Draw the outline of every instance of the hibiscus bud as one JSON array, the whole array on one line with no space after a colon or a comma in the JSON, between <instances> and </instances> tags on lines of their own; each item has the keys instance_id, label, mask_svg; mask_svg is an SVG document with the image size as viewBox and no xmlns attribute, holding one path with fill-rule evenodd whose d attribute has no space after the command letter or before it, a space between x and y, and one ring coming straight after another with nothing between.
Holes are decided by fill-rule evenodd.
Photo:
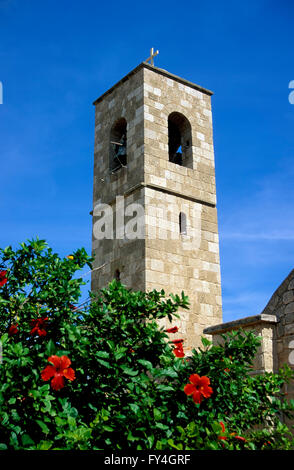
<instances>
[{"instance_id":1,"label":"hibiscus bud","mask_svg":"<svg viewBox=\"0 0 294 470\"><path fill-rule=\"evenodd\" d=\"M11 336L18 333L18 324L14 325L11 325L8 331L8 334Z\"/></svg>"},{"instance_id":2,"label":"hibiscus bud","mask_svg":"<svg viewBox=\"0 0 294 470\"><path fill-rule=\"evenodd\" d=\"M183 343L184 340L182 339L176 339L171 341L173 342L171 343L178 344Z\"/></svg>"},{"instance_id":3,"label":"hibiscus bud","mask_svg":"<svg viewBox=\"0 0 294 470\"><path fill-rule=\"evenodd\" d=\"M178 332L178 328L176 325L175 327L171 327L171 328L164 330L168 333L176 333Z\"/></svg>"}]
</instances>

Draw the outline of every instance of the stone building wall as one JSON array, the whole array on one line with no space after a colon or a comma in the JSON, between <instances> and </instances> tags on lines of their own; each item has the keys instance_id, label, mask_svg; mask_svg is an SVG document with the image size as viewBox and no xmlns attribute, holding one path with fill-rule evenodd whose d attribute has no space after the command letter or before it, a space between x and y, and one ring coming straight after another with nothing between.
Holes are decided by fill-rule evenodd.
<instances>
[{"instance_id":1,"label":"stone building wall","mask_svg":"<svg viewBox=\"0 0 294 470\"><path fill-rule=\"evenodd\" d=\"M265 372L277 372L285 363L294 370L294 270L292 270L273 295L261 314L222 324L212 326L204 329L203 333L207 335L212 335L213 343L216 344L221 341L220 334L239 329L255 331L261 338L261 346L255 358L253 372L256 374ZM284 387L288 399L294 399L294 382L292 381ZM286 418L284 422L289 422Z\"/></svg>"},{"instance_id":2,"label":"stone building wall","mask_svg":"<svg viewBox=\"0 0 294 470\"><path fill-rule=\"evenodd\" d=\"M186 352L199 345L199 341L204 327L208 324L217 323L222 319L221 304L219 262L218 251L209 251L209 242L214 248L218 235L204 230L202 226L205 221L206 214L202 204L185 200L173 194L167 194L151 188L146 188L146 213L147 217L146 226L146 290L159 289L164 289L167 294L184 292L189 296L190 308L181 312L180 320L175 320L180 329L179 337L184 335ZM179 234L179 214L182 210L187 216L187 234ZM170 206L171 210L166 217L165 206Z\"/></svg>"},{"instance_id":3,"label":"stone building wall","mask_svg":"<svg viewBox=\"0 0 294 470\"><path fill-rule=\"evenodd\" d=\"M93 229L99 217L99 209L101 203L111 206L113 213L113 238L97 239L93 230L92 241L92 252L95 256L94 269L92 276L92 290L97 290L107 285L115 276L116 269L120 270L122 282L139 290L144 289L145 283L144 267L145 263L145 246L143 240L135 240L129 239L116 233L116 221L115 214L117 207L117 196L124 196L124 206L134 203L144 205L144 191L139 184L144 180L143 157L144 148L143 104L144 99L143 84L143 69L129 76L127 80L121 82L118 87L115 87L107 92L95 102L95 130L94 163L93 210ZM122 117L127 120L127 167L123 168L116 172L111 172L109 166L110 144L110 134L113 124Z\"/></svg>"},{"instance_id":4,"label":"stone building wall","mask_svg":"<svg viewBox=\"0 0 294 470\"><path fill-rule=\"evenodd\" d=\"M198 345L203 328L209 324L217 323L222 320L220 277L219 246L217 218L211 107L210 93L182 83L173 77L145 67L144 72L144 168L146 188L145 198L146 210L146 290L162 288L168 293L179 293L183 290L190 300L190 309L182 312L179 322L180 335L185 337L186 352ZM192 168L180 166L168 160L168 116L176 111L187 118L191 125L192 149ZM187 230L185 234L179 233L179 215L180 211L187 215Z\"/></svg>"},{"instance_id":5,"label":"stone building wall","mask_svg":"<svg viewBox=\"0 0 294 470\"><path fill-rule=\"evenodd\" d=\"M108 204L112 209L113 218L114 238L108 239L97 240L93 233L93 239L92 248L95 256L94 269L92 273L92 290L96 291L103 287L106 287L109 282L116 277L116 272L119 271L119 276L120 280L123 284L136 290L144 290L145 286L145 240L128 238L124 236L120 238L116 238L116 223L117 199ZM137 204L144 207L144 187L138 191L127 195L123 199L123 204L125 208L133 204ZM97 218L94 210L93 219L94 226ZM126 217L127 222L130 217Z\"/></svg>"},{"instance_id":6,"label":"stone building wall","mask_svg":"<svg viewBox=\"0 0 294 470\"><path fill-rule=\"evenodd\" d=\"M275 292L263 311L264 314L271 315L275 315L277 318L275 348L275 359L276 369L280 368L283 364L287 364L294 370L294 271L293 269L287 277ZM294 399L294 383L293 381L285 387L285 391L288 395L288 399Z\"/></svg>"},{"instance_id":7,"label":"stone building wall","mask_svg":"<svg viewBox=\"0 0 294 470\"><path fill-rule=\"evenodd\" d=\"M289 358L292 349L294 349L294 269L291 272L275 292L262 313L276 316L278 321L276 331L276 353L277 357L276 360L278 367L285 363L292 365Z\"/></svg>"},{"instance_id":8,"label":"stone building wall","mask_svg":"<svg viewBox=\"0 0 294 470\"><path fill-rule=\"evenodd\" d=\"M261 314L254 316L247 317L237 320L217 325L207 328L205 328L203 332L207 335L212 335L213 345L222 344L223 340L221 335L233 331L242 329L244 331L251 331L260 337L261 343L254 359L253 365L252 374L259 374L265 372L274 372L277 366L276 359L276 333L277 317L274 315Z\"/></svg>"}]
</instances>

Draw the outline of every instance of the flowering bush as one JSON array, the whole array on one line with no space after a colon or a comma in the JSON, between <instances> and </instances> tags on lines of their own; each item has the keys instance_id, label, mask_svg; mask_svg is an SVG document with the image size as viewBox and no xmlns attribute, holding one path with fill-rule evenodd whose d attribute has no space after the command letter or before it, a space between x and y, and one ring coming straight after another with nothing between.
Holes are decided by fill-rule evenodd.
<instances>
[{"instance_id":1,"label":"flowering bush","mask_svg":"<svg viewBox=\"0 0 294 470\"><path fill-rule=\"evenodd\" d=\"M22 245L16 252L10 247L0 251L0 334L4 359L0 365L0 449L194 449L293 449L292 437L287 427L280 422L279 413L291 415L294 405L287 402L281 390L284 383L292 378L292 373L286 366L279 374L249 375L251 364L260 340L251 333L237 332L224 337L224 346L214 346L206 339L202 338L202 347L194 350L191 357L186 357L184 340L175 338L178 331L176 323L178 309L189 308L186 295L166 297L163 291L133 292L115 281L96 295L91 294L90 303L78 306L82 278L73 278L76 272L87 264L91 267L91 260L82 248L62 259L49 248L44 241L36 240ZM167 318L170 324L166 330L157 326L160 318Z\"/></svg>"}]
</instances>

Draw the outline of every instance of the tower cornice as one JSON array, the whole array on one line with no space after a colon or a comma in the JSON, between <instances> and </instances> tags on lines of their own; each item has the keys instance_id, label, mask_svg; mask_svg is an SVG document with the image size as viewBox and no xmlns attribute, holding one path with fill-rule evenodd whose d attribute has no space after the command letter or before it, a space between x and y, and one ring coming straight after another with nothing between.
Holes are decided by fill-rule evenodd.
<instances>
[{"instance_id":1,"label":"tower cornice","mask_svg":"<svg viewBox=\"0 0 294 470\"><path fill-rule=\"evenodd\" d=\"M145 68L178 82L183 84L210 96L213 95L213 92L192 82L182 78L169 72L165 70L151 65L146 62L142 62L114 85L94 101L93 104L94 105L98 104L101 101L108 95L110 94L118 87L132 76L138 72L143 68Z\"/></svg>"}]
</instances>

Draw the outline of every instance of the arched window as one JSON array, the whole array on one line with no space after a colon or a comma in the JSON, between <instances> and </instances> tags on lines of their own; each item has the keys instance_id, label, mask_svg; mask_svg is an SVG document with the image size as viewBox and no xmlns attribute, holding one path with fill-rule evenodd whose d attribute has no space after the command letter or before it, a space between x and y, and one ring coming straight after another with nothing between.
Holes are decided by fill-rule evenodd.
<instances>
[{"instance_id":1,"label":"arched window","mask_svg":"<svg viewBox=\"0 0 294 470\"><path fill-rule=\"evenodd\" d=\"M180 212L179 215L179 230L180 234L185 235L187 234L187 221L186 214L182 212Z\"/></svg>"},{"instance_id":2,"label":"arched window","mask_svg":"<svg viewBox=\"0 0 294 470\"><path fill-rule=\"evenodd\" d=\"M111 129L110 136L110 159L109 163L110 171L113 172L118 170L123 167L127 165L127 121L123 118L119 118L114 124Z\"/></svg>"},{"instance_id":3,"label":"arched window","mask_svg":"<svg viewBox=\"0 0 294 470\"><path fill-rule=\"evenodd\" d=\"M192 152L192 138L191 127L190 123L186 117L180 113L174 112L169 115L168 120L168 135L169 157L169 161L179 165L191 168L193 167Z\"/></svg>"}]
</instances>

